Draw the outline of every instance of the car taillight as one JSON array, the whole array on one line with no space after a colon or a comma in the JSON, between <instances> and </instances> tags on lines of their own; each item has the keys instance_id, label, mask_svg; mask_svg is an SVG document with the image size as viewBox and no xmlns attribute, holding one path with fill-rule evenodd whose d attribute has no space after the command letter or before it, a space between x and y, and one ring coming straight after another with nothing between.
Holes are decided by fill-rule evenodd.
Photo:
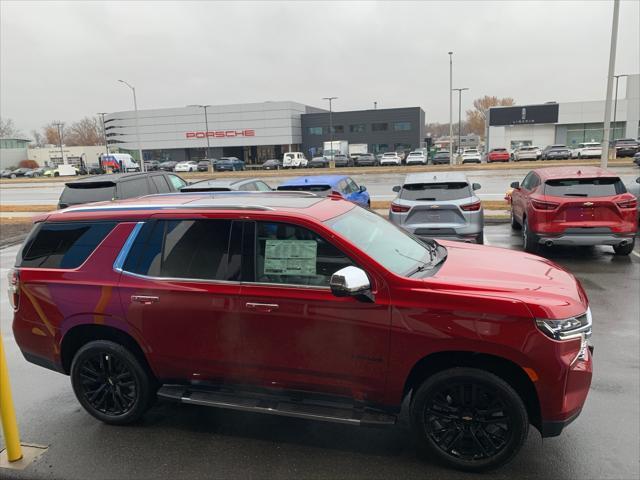
<instances>
[{"instance_id":1,"label":"car taillight","mask_svg":"<svg viewBox=\"0 0 640 480\"><path fill-rule=\"evenodd\" d=\"M616 202L619 208L624 209L633 209L637 208L637 201L634 199L630 199L632 200L627 200L619 202Z\"/></svg>"},{"instance_id":2,"label":"car taillight","mask_svg":"<svg viewBox=\"0 0 640 480\"><path fill-rule=\"evenodd\" d=\"M392 212L397 213L405 213L409 211L411 207L400 205L392 202L390 208Z\"/></svg>"},{"instance_id":3,"label":"car taillight","mask_svg":"<svg viewBox=\"0 0 640 480\"><path fill-rule=\"evenodd\" d=\"M462 205L460 208L464 211L479 211L481 207L481 203L482 202L478 201L470 204Z\"/></svg>"},{"instance_id":4,"label":"car taillight","mask_svg":"<svg viewBox=\"0 0 640 480\"><path fill-rule=\"evenodd\" d=\"M538 210L547 210L545 211L555 210L559 205L560 204L549 202L545 202L531 199L531 203L534 208Z\"/></svg>"},{"instance_id":5,"label":"car taillight","mask_svg":"<svg viewBox=\"0 0 640 480\"><path fill-rule=\"evenodd\" d=\"M11 305L14 310L18 309L19 299L19 271L15 268L9 270L8 275L8 294Z\"/></svg>"}]
</instances>

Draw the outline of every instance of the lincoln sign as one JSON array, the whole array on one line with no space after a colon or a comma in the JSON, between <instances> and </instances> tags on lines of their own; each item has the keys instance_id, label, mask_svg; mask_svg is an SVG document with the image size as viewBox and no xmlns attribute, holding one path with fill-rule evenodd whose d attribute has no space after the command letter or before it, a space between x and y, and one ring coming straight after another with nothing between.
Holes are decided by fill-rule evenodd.
<instances>
[{"instance_id":1,"label":"lincoln sign","mask_svg":"<svg viewBox=\"0 0 640 480\"><path fill-rule=\"evenodd\" d=\"M255 136L255 130L251 129L245 129L241 130L229 130L207 131L193 131L185 133L187 139L198 139L210 137L216 138L235 137L251 137Z\"/></svg>"}]
</instances>

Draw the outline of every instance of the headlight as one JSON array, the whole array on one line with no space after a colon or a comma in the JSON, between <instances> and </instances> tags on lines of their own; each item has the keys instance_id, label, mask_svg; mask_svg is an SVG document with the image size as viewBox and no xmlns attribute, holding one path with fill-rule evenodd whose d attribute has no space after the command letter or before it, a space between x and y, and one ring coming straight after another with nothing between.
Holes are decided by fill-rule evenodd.
<instances>
[{"instance_id":1,"label":"headlight","mask_svg":"<svg viewBox=\"0 0 640 480\"><path fill-rule=\"evenodd\" d=\"M568 340L578 338L582 336L588 339L591 335L592 325L592 315L589 307L586 312L579 316L560 320L540 319L536 319L536 325L541 331L554 340Z\"/></svg>"}]
</instances>

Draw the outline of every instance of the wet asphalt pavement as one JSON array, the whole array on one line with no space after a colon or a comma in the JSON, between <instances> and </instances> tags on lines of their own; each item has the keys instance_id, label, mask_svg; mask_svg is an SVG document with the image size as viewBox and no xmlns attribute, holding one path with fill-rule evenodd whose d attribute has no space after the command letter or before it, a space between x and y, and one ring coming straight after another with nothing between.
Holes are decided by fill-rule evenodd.
<instances>
[{"instance_id":1,"label":"wet asphalt pavement","mask_svg":"<svg viewBox=\"0 0 640 480\"><path fill-rule=\"evenodd\" d=\"M25 362L10 333L11 315L6 293L6 271L13 263L17 247L0 250L1 279L0 324L4 338L19 423L23 442L49 445L49 450L25 471L0 470L0 479L246 478L340 478L459 479L480 477L446 469L417 455L404 424L388 429L362 428L158 402L139 425L124 427L113 427L102 424L83 411L73 395L69 378ZM594 378L589 396L581 416L559 437L542 440L537 431L532 428L523 450L510 465L481 477L495 479L531 478L552 479L639 478L640 424L640 249L628 257L615 257L609 247L572 249L555 247L542 253L573 272L582 282L589 296L594 319ZM506 224L485 226L487 244L521 250L520 239Z\"/></svg>"}]
</instances>

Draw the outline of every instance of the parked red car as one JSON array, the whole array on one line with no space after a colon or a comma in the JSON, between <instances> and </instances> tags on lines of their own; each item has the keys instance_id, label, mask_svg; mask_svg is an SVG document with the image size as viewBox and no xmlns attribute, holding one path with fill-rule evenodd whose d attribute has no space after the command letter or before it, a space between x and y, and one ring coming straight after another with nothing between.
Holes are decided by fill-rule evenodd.
<instances>
[{"instance_id":1,"label":"parked red car","mask_svg":"<svg viewBox=\"0 0 640 480\"><path fill-rule=\"evenodd\" d=\"M628 193L623 182L615 173L601 168L600 167L555 167L536 169L529 172L521 184L517 182L510 184L513 189L507 198L511 205L511 224L514 229L522 229L525 251L535 252L540 245L611 245L617 255L629 255L633 250L638 223L637 218L637 201L634 195Z\"/></svg>"},{"instance_id":2,"label":"parked red car","mask_svg":"<svg viewBox=\"0 0 640 480\"><path fill-rule=\"evenodd\" d=\"M509 162L510 158L510 154L507 149L503 148L495 148L490 150L487 156L487 162Z\"/></svg>"},{"instance_id":3,"label":"parked red car","mask_svg":"<svg viewBox=\"0 0 640 480\"><path fill-rule=\"evenodd\" d=\"M555 436L580 413L591 383L592 359L588 341L593 323L585 291L572 275L546 259L514 251L467 244L418 240L370 211L333 196L323 198L303 192L232 193L161 195L72 207L42 216L25 242L10 275L11 300L15 310L13 326L14 338L28 361L69 375L78 400L90 414L108 424L127 424L140 418L156 396L184 403L360 425L393 425L406 399L415 437L432 455L451 466L467 470L486 470L511 460L526 439L530 422L546 437Z\"/></svg>"}]
</instances>

